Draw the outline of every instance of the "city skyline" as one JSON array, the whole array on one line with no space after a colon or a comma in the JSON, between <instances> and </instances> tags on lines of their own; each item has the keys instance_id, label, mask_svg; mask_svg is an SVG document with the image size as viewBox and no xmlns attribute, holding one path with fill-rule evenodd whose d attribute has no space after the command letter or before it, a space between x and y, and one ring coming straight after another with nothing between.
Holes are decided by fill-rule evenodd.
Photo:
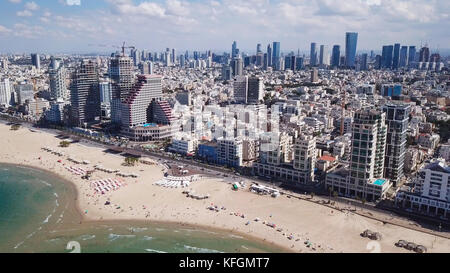
<instances>
[{"instance_id":1,"label":"city skyline","mask_svg":"<svg viewBox=\"0 0 450 273\"><path fill-rule=\"evenodd\" d=\"M307 52L311 42L330 46L337 45L345 46L345 32L358 32L358 52L365 50L377 50L386 44L419 45L428 44L431 51L446 50L450 40L446 34L449 7L442 1L394 1L374 0L345 2L317 0L313 1L276 1L254 0L242 2L232 0L214 1L197 1L193 2L173 0L158 1L106 0L87 1L59 0L49 1L3 0L1 4L6 7L0 11L0 41L4 46L0 49L1 53L34 52L82 53L91 52L111 52L124 41L142 49L159 50L168 47L184 50L209 49L216 51L229 51L229 45L235 40L242 52L254 52L258 43L264 46L277 40L281 45L281 52L300 49Z\"/></svg>"}]
</instances>

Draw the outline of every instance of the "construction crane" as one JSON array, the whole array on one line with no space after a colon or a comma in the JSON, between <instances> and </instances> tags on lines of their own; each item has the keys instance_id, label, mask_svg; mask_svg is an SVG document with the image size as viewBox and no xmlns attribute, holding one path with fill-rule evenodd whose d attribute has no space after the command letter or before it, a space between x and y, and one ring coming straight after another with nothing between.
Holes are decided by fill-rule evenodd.
<instances>
[{"instance_id":1,"label":"construction crane","mask_svg":"<svg viewBox=\"0 0 450 273\"><path fill-rule=\"evenodd\" d=\"M122 56L125 56L125 49L135 49L135 46L125 46L126 43L124 41L123 44L121 47L117 46L113 46L113 47L122 49Z\"/></svg>"},{"instance_id":2,"label":"construction crane","mask_svg":"<svg viewBox=\"0 0 450 273\"><path fill-rule=\"evenodd\" d=\"M343 91L343 98L341 107L341 115L340 132L341 137L344 133L344 128L345 114L346 96L346 92L344 87L343 89L343 83L340 84L340 88L341 94Z\"/></svg>"}]
</instances>

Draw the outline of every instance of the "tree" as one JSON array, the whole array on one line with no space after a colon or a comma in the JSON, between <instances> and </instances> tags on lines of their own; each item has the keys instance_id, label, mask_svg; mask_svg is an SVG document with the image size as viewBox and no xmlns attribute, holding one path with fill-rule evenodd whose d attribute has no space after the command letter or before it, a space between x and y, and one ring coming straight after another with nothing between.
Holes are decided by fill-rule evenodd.
<instances>
[{"instance_id":1,"label":"tree","mask_svg":"<svg viewBox=\"0 0 450 273\"><path fill-rule=\"evenodd\" d=\"M16 131L20 129L21 125L19 124L14 124L11 126L11 130Z\"/></svg>"},{"instance_id":2,"label":"tree","mask_svg":"<svg viewBox=\"0 0 450 273\"><path fill-rule=\"evenodd\" d=\"M68 141L61 141L59 145L60 147L64 148L69 147L71 143Z\"/></svg>"},{"instance_id":3,"label":"tree","mask_svg":"<svg viewBox=\"0 0 450 273\"><path fill-rule=\"evenodd\" d=\"M125 160L124 165L129 166L135 166L139 161L139 159L135 157L126 157Z\"/></svg>"}]
</instances>

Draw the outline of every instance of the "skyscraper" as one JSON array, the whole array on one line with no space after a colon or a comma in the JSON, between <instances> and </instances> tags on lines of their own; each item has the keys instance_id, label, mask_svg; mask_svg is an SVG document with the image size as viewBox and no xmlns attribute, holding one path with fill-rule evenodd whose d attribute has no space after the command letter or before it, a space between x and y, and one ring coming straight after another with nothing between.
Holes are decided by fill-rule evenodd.
<instances>
[{"instance_id":1,"label":"skyscraper","mask_svg":"<svg viewBox=\"0 0 450 273\"><path fill-rule=\"evenodd\" d=\"M95 62L88 60L83 60L79 66L78 66L73 74L72 82L70 90L71 92L71 123L75 126L83 126L87 123L92 123L101 115L99 85L99 77L97 68Z\"/></svg>"},{"instance_id":2,"label":"skyscraper","mask_svg":"<svg viewBox=\"0 0 450 273\"><path fill-rule=\"evenodd\" d=\"M273 58L272 54L273 54L271 45L269 43L267 47L267 52L268 66L271 67L272 65L272 58Z\"/></svg>"},{"instance_id":3,"label":"skyscraper","mask_svg":"<svg viewBox=\"0 0 450 273\"><path fill-rule=\"evenodd\" d=\"M382 56L381 67L387 69L393 68L392 67L392 62L393 46L391 45L387 45L382 47Z\"/></svg>"},{"instance_id":4,"label":"skyscraper","mask_svg":"<svg viewBox=\"0 0 450 273\"><path fill-rule=\"evenodd\" d=\"M162 91L161 76L155 75L138 75L136 84L133 87L128 96L123 100L121 109L122 111L122 128L130 128L144 125L149 122L151 109L150 108L153 101L160 100L162 96Z\"/></svg>"},{"instance_id":5,"label":"skyscraper","mask_svg":"<svg viewBox=\"0 0 450 273\"><path fill-rule=\"evenodd\" d=\"M394 46L393 55L392 68L395 70L399 68L400 54L400 44L398 43L397 42Z\"/></svg>"},{"instance_id":6,"label":"skyscraper","mask_svg":"<svg viewBox=\"0 0 450 273\"><path fill-rule=\"evenodd\" d=\"M368 108L357 111L354 115L354 120L352 124L352 137L350 171L349 183L352 185L357 185L361 187L365 187L369 181L375 178L383 178L383 173L385 156L386 136L386 130L385 113L379 110L372 108ZM356 192L350 192L349 195L356 195Z\"/></svg>"},{"instance_id":7,"label":"skyscraper","mask_svg":"<svg viewBox=\"0 0 450 273\"><path fill-rule=\"evenodd\" d=\"M400 56L399 67L402 68L406 67L408 59L407 61L407 55L408 47L406 46L402 46L400 50Z\"/></svg>"},{"instance_id":8,"label":"skyscraper","mask_svg":"<svg viewBox=\"0 0 450 273\"><path fill-rule=\"evenodd\" d=\"M346 56L345 54L346 60L346 67L353 68L355 67L355 62L357 46L358 33L352 32L347 32L346 35Z\"/></svg>"},{"instance_id":9,"label":"skyscraper","mask_svg":"<svg viewBox=\"0 0 450 273\"><path fill-rule=\"evenodd\" d=\"M258 42L257 47L256 53L261 53L262 52L261 48L261 44L259 43Z\"/></svg>"},{"instance_id":10,"label":"skyscraper","mask_svg":"<svg viewBox=\"0 0 450 273\"><path fill-rule=\"evenodd\" d=\"M429 62L430 52L428 47L426 46L425 46L420 49L419 58L419 62Z\"/></svg>"},{"instance_id":11,"label":"skyscraper","mask_svg":"<svg viewBox=\"0 0 450 273\"><path fill-rule=\"evenodd\" d=\"M364 71L367 70L368 70L368 55L369 54L365 53L361 55L361 59L360 70Z\"/></svg>"},{"instance_id":12,"label":"skyscraper","mask_svg":"<svg viewBox=\"0 0 450 273\"><path fill-rule=\"evenodd\" d=\"M51 57L51 63L49 69L50 94L51 98L56 100L61 99L65 101L69 99L69 93L66 84L66 71L61 61Z\"/></svg>"},{"instance_id":13,"label":"skyscraper","mask_svg":"<svg viewBox=\"0 0 450 273\"><path fill-rule=\"evenodd\" d=\"M328 47L324 45L320 45L319 63L319 65L324 66L330 65L329 64L329 58L328 51Z\"/></svg>"},{"instance_id":14,"label":"skyscraper","mask_svg":"<svg viewBox=\"0 0 450 273\"><path fill-rule=\"evenodd\" d=\"M0 106L10 106L11 104L11 86L9 80L10 79L5 79L2 81L0 81Z\"/></svg>"},{"instance_id":15,"label":"skyscraper","mask_svg":"<svg viewBox=\"0 0 450 273\"><path fill-rule=\"evenodd\" d=\"M243 74L243 62L242 58L237 57L232 60L230 64L232 71L232 75L235 76L242 76Z\"/></svg>"},{"instance_id":16,"label":"skyscraper","mask_svg":"<svg viewBox=\"0 0 450 273\"><path fill-rule=\"evenodd\" d=\"M338 45L334 45L333 48L332 54L332 58L331 65L336 68L339 67L340 63L340 46Z\"/></svg>"},{"instance_id":17,"label":"skyscraper","mask_svg":"<svg viewBox=\"0 0 450 273\"><path fill-rule=\"evenodd\" d=\"M31 57L32 65L36 67L36 69L40 70L40 58L39 54L35 53L36 54L31 54Z\"/></svg>"},{"instance_id":18,"label":"skyscraper","mask_svg":"<svg viewBox=\"0 0 450 273\"><path fill-rule=\"evenodd\" d=\"M233 41L232 46L231 57L234 58L237 56L237 45L236 41Z\"/></svg>"},{"instance_id":19,"label":"skyscraper","mask_svg":"<svg viewBox=\"0 0 450 273\"><path fill-rule=\"evenodd\" d=\"M411 67L415 62L416 51L416 47L414 46L409 46L408 63L408 67Z\"/></svg>"},{"instance_id":20,"label":"skyscraper","mask_svg":"<svg viewBox=\"0 0 450 273\"><path fill-rule=\"evenodd\" d=\"M121 120L121 100L125 99L128 95L134 84L134 71L133 62L130 57L124 56L116 56L110 60L109 67L109 76L111 80L112 93L111 108L111 120L113 123L120 124Z\"/></svg>"},{"instance_id":21,"label":"skyscraper","mask_svg":"<svg viewBox=\"0 0 450 273\"><path fill-rule=\"evenodd\" d=\"M316 43L312 42L314 43L311 43L310 52L310 66L316 66L317 64L317 47Z\"/></svg>"},{"instance_id":22,"label":"skyscraper","mask_svg":"<svg viewBox=\"0 0 450 273\"><path fill-rule=\"evenodd\" d=\"M278 67L279 69L280 53L280 42L273 42L272 55L272 66L276 68Z\"/></svg>"},{"instance_id":23,"label":"skyscraper","mask_svg":"<svg viewBox=\"0 0 450 273\"><path fill-rule=\"evenodd\" d=\"M393 183L395 187L403 176L404 159L406 148L406 132L408 128L409 119L410 105L404 104L389 103L383 106L383 112L386 113L387 132L385 166L385 177L389 178Z\"/></svg>"}]
</instances>

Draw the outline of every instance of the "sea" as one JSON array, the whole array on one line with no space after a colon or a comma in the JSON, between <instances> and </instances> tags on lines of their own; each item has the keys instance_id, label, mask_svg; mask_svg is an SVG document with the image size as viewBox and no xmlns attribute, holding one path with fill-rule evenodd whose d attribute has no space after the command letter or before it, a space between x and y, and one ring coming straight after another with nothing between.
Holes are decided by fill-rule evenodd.
<instances>
[{"instance_id":1,"label":"sea","mask_svg":"<svg viewBox=\"0 0 450 273\"><path fill-rule=\"evenodd\" d=\"M241 236L224 231L177 224L161 223L146 221L82 221L81 215L76 206L76 190L72 184L53 174L44 170L14 165L0 164L0 253L257 253L284 252L280 248L254 239Z\"/></svg>"}]
</instances>

